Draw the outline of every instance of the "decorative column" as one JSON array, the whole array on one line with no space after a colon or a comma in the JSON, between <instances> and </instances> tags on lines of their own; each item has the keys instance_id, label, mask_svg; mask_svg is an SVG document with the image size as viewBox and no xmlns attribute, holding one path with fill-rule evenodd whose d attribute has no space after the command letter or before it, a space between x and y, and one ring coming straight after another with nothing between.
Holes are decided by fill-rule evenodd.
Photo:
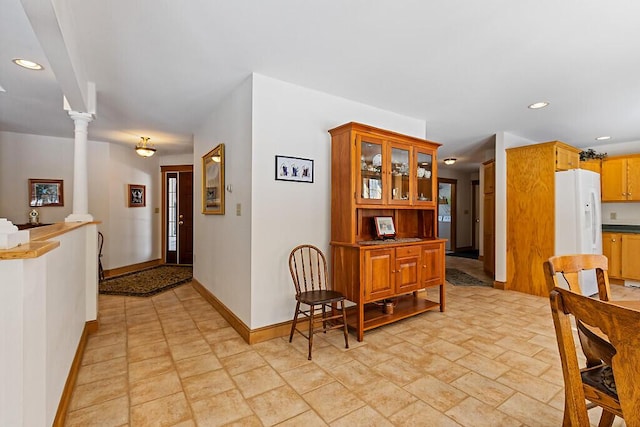
<instances>
[{"instance_id":1,"label":"decorative column","mask_svg":"<svg viewBox=\"0 0 640 427\"><path fill-rule=\"evenodd\" d=\"M93 221L93 217L88 212L88 186L87 163L87 149L88 125L93 119L93 114L73 111L69 111L69 116L73 119L75 126L74 163L73 188L73 212L64 220L67 222L89 222Z\"/></svg>"}]
</instances>

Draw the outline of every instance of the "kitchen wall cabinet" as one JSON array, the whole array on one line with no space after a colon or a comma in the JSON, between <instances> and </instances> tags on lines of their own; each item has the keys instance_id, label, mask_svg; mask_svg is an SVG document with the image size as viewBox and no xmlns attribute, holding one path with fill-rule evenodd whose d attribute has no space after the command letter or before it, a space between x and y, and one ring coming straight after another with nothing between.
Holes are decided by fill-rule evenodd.
<instances>
[{"instance_id":1,"label":"kitchen wall cabinet","mask_svg":"<svg viewBox=\"0 0 640 427\"><path fill-rule=\"evenodd\" d=\"M580 166L578 166L582 169L590 170L595 172L601 174L601 162L603 162L599 159L587 159L589 160L580 161Z\"/></svg>"},{"instance_id":2,"label":"kitchen wall cabinet","mask_svg":"<svg viewBox=\"0 0 640 427\"><path fill-rule=\"evenodd\" d=\"M332 282L335 289L344 293L347 299L356 304L348 310L348 324L356 333L358 340L362 342L364 331L433 309L445 310L444 240L437 237L437 207L436 203L437 165L437 149L441 144L356 123L348 123L330 131L332 143L332 167L331 242ZM396 232L395 239L381 240L377 238L374 223L375 216L387 216L393 219ZM383 300L391 300L395 305L393 313L383 313ZM425 289L436 286L440 292L434 297Z\"/></svg>"},{"instance_id":3,"label":"kitchen wall cabinet","mask_svg":"<svg viewBox=\"0 0 640 427\"><path fill-rule=\"evenodd\" d=\"M507 149L507 267L505 288L535 295L549 297L542 266L555 253L555 171L577 168L579 164L579 154L580 150L558 141L544 143Z\"/></svg>"},{"instance_id":4,"label":"kitchen wall cabinet","mask_svg":"<svg viewBox=\"0 0 640 427\"><path fill-rule=\"evenodd\" d=\"M622 156L606 158L602 162L601 182L602 190L602 202L640 201L640 155Z\"/></svg>"}]
</instances>

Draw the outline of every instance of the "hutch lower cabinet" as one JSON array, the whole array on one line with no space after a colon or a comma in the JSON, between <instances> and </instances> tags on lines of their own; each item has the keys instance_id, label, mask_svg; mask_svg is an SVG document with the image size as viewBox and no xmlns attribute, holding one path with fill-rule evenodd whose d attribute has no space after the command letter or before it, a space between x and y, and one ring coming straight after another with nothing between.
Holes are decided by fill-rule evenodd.
<instances>
[{"instance_id":1,"label":"hutch lower cabinet","mask_svg":"<svg viewBox=\"0 0 640 427\"><path fill-rule=\"evenodd\" d=\"M434 309L445 310L445 240L437 238L437 171L436 152L440 144L356 123L348 123L329 131L332 136L332 170L331 265L333 287L354 304L348 309L348 324L355 332L359 341L363 340L364 331ZM393 239L379 239L374 223L376 217L391 218L395 233ZM427 288L438 288L437 296L427 295Z\"/></svg>"}]
</instances>

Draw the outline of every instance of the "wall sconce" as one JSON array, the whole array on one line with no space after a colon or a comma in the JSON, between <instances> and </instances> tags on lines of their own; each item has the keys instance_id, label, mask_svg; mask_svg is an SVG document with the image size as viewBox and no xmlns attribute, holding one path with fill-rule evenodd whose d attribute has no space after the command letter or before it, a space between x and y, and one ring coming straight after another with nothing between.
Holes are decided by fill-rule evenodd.
<instances>
[{"instance_id":1,"label":"wall sconce","mask_svg":"<svg viewBox=\"0 0 640 427\"><path fill-rule=\"evenodd\" d=\"M150 157L154 155L157 149L150 144L148 142L150 138L148 137L141 137L140 143L139 141L135 149L137 154L143 157Z\"/></svg>"},{"instance_id":2,"label":"wall sconce","mask_svg":"<svg viewBox=\"0 0 640 427\"><path fill-rule=\"evenodd\" d=\"M444 163L447 165L453 165L457 160L456 158L450 157L452 158L448 158L444 159Z\"/></svg>"}]
</instances>

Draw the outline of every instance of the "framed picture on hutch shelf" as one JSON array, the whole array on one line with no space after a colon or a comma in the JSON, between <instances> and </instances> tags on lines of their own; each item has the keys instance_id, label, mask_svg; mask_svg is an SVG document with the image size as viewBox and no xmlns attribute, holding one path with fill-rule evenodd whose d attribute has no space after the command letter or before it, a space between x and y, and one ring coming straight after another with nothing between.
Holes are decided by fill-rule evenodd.
<instances>
[{"instance_id":1,"label":"framed picture on hutch shelf","mask_svg":"<svg viewBox=\"0 0 640 427\"><path fill-rule=\"evenodd\" d=\"M394 228L393 218L389 216L375 216L374 219L377 236L379 238L394 238L396 234L395 227Z\"/></svg>"}]
</instances>

